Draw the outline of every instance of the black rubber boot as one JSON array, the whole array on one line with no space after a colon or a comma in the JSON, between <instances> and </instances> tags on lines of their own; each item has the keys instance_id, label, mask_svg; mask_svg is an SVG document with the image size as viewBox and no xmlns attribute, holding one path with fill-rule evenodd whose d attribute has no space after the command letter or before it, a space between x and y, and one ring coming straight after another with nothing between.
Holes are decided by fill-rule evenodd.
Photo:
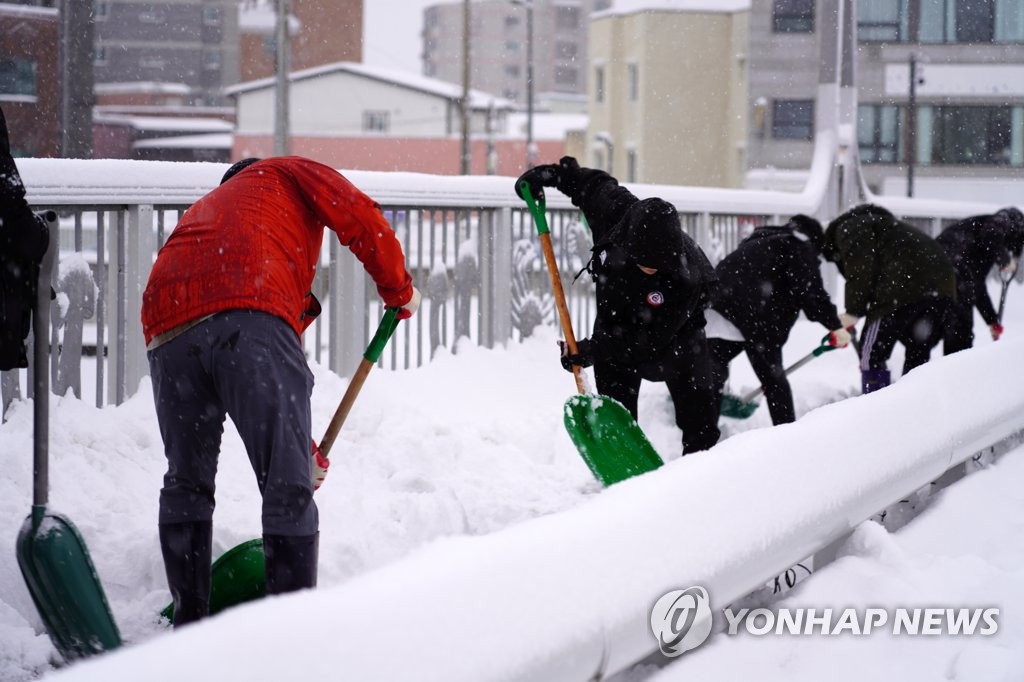
<instances>
[{"instance_id":1,"label":"black rubber boot","mask_svg":"<svg viewBox=\"0 0 1024 682\"><path fill-rule=\"evenodd\" d=\"M266 566L266 580L267 594L277 594L315 587L317 582L318 548L319 533L307 536L295 536L263 535L263 544Z\"/></svg>"},{"instance_id":2,"label":"black rubber boot","mask_svg":"<svg viewBox=\"0 0 1024 682\"><path fill-rule=\"evenodd\" d=\"M174 606L173 624L176 628L208 616L211 584L212 522L189 523L163 524L159 525L159 534L166 575Z\"/></svg>"}]
</instances>

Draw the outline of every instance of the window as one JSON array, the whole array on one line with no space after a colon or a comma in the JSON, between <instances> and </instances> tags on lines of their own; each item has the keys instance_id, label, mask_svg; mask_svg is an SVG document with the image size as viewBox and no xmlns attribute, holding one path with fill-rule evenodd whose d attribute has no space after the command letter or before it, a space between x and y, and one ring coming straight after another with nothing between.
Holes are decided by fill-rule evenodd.
<instances>
[{"instance_id":1,"label":"window","mask_svg":"<svg viewBox=\"0 0 1024 682\"><path fill-rule=\"evenodd\" d=\"M508 64L504 67L505 75L510 78L516 78L520 77L521 71L519 64Z\"/></svg>"},{"instance_id":2,"label":"window","mask_svg":"<svg viewBox=\"0 0 1024 682\"><path fill-rule=\"evenodd\" d=\"M220 68L221 64L221 54L219 51L212 50L203 52L203 68L209 70L215 70Z\"/></svg>"},{"instance_id":3,"label":"window","mask_svg":"<svg viewBox=\"0 0 1024 682\"><path fill-rule=\"evenodd\" d=\"M786 139L809 140L813 138L813 118L814 104L813 100L775 100L773 104L772 135L774 139Z\"/></svg>"},{"instance_id":4,"label":"window","mask_svg":"<svg viewBox=\"0 0 1024 682\"><path fill-rule=\"evenodd\" d=\"M907 0L862 0L857 4L858 18L858 39L865 42L904 42L908 40L909 30ZM923 6L929 3L922 3L922 12Z\"/></svg>"},{"instance_id":5,"label":"window","mask_svg":"<svg viewBox=\"0 0 1024 682\"><path fill-rule=\"evenodd\" d=\"M520 24L520 20L519 16L515 15L506 15L504 18L504 24L506 29L512 29Z\"/></svg>"},{"instance_id":6,"label":"window","mask_svg":"<svg viewBox=\"0 0 1024 682\"><path fill-rule=\"evenodd\" d=\"M993 107L975 106L922 107L925 120L930 120L931 136L931 164L999 165L1011 164L1012 136L1011 127L1012 107L1004 106Z\"/></svg>"},{"instance_id":7,"label":"window","mask_svg":"<svg viewBox=\"0 0 1024 682\"><path fill-rule=\"evenodd\" d=\"M557 85L566 86L574 89L577 84L577 68L557 66L555 70L554 80Z\"/></svg>"},{"instance_id":8,"label":"window","mask_svg":"<svg viewBox=\"0 0 1024 682\"><path fill-rule=\"evenodd\" d=\"M506 51L511 52L518 52L520 48L520 43L515 41L506 41L504 45Z\"/></svg>"},{"instance_id":9,"label":"window","mask_svg":"<svg viewBox=\"0 0 1024 682\"><path fill-rule=\"evenodd\" d=\"M390 113L386 111L363 111L363 123L362 127L364 132L376 132L385 133L389 131L390 125Z\"/></svg>"},{"instance_id":10,"label":"window","mask_svg":"<svg viewBox=\"0 0 1024 682\"><path fill-rule=\"evenodd\" d=\"M108 58L107 48L104 46L96 46L94 50L94 65L106 65Z\"/></svg>"},{"instance_id":11,"label":"window","mask_svg":"<svg viewBox=\"0 0 1024 682\"><path fill-rule=\"evenodd\" d=\"M1024 4L1017 0L931 0L920 5L920 41L927 43L1024 43Z\"/></svg>"},{"instance_id":12,"label":"window","mask_svg":"<svg viewBox=\"0 0 1024 682\"><path fill-rule=\"evenodd\" d=\"M783 33L810 33L814 31L814 0L773 0L773 31Z\"/></svg>"},{"instance_id":13,"label":"window","mask_svg":"<svg viewBox=\"0 0 1024 682\"><path fill-rule=\"evenodd\" d=\"M578 47L577 43L569 41L557 41L555 49L556 57L563 60L574 60L578 54Z\"/></svg>"},{"instance_id":14,"label":"window","mask_svg":"<svg viewBox=\"0 0 1024 682\"><path fill-rule=\"evenodd\" d=\"M900 146L902 126L899 107L892 105L861 105L858 109L858 134L859 156L863 163L896 163L901 161Z\"/></svg>"},{"instance_id":15,"label":"window","mask_svg":"<svg viewBox=\"0 0 1024 682\"><path fill-rule=\"evenodd\" d=\"M556 12L556 28L564 30L577 30L580 25L581 12L579 7L571 6L559 6L555 8Z\"/></svg>"},{"instance_id":16,"label":"window","mask_svg":"<svg viewBox=\"0 0 1024 682\"><path fill-rule=\"evenodd\" d=\"M207 6L203 6L203 24L211 26L219 26L221 23L221 10L219 7Z\"/></svg>"},{"instance_id":17,"label":"window","mask_svg":"<svg viewBox=\"0 0 1024 682\"><path fill-rule=\"evenodd\" d=\"M995 0L959 0L955 5L956 39L957 43L992 43L994 36Z\"/></svg>"},{"instance_id":18,"label":"window","mask_svg":"<svg viewBox=\"0 0 1024 682\"><path fill-rule=\"evenodd\" d=\"M109 15L109 7L108 2L97 0L94 4L94 17L96 21L106 20Z\"/></svg>"},{"instance_id":19,"label":"window","mask_svg":"<svg viewBox=\"0 0 1024 682\"><path fill-rule=\"evenodd\" d=\"M37 62L28 59L15 57L13 58L0 58L0 95L37 96Z\"/></svg>"},{"instance_id":20,"label":"window","mask_svg":"<svg viewBox=\"0 0 1024 682\"><path fill-rule=\"evenodd\" d=\"M634 64L627 64L628 100L634 102L638 100L639 96L639 78L638 65Z\"/></svg>"},{"instance_id":21,"label":"window","mask_svg":"<svg viewBox=\"0 0 1024 682\"><path fill-rule=\"evenodd\" d=\"M604 66L596 66L595 68L594 89L596 102L600 103L604 102L605 97Z\"/></svg>"}]
</instances>

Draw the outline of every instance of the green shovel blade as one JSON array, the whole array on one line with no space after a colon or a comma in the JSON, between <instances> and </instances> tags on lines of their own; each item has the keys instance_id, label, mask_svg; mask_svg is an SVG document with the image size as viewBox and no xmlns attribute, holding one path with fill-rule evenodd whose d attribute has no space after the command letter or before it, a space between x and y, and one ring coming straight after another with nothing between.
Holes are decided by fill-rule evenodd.
<instances>
[{"instance_id":1,"label":"green shovel blade","mask_svg":"<svg viewBox=\"0 0 1024 682\"><path fill-rule=\"evenodd\" d=\"M16 545L17 560L33 601L56 649L67 662L120 647L121 638L101 584L82 537L72 523L63 516L49 513L41 506L35 506L19 532Z\"/></svg>"},{"instance_id":2,"label":"green shovel blade","mask_svg":"<svg viewBox=\"0 0 1024 682\"><path fill-rule=\"evenodd\" d=\"M759 403L752 401L745 401L740 397L729 394L722 394L720 404L720 412L721 416L737 419L746 419L752 416L758 408Z\"/></svg>"},{"instance_id":3,"label":"green shovel blade","mask_svg":"<svg viewBox=\"0 0 1024 682\"><path fill-rule=\"evenodd\" d=\"M564 406L564 423L570 437L588 466L597 479L606 486L656 469L664 463L627 409L619 402L606 396L578 395L568 399Z\"/></svg>"},{"instance_id":4,"label":"green shovel blade","mask_svg":"<svg viewBox=\"0 0 1024 682\"><path fill-rule=\"evenodd\" d=\"M232 606L262 598L266 594L265 560L262 545L262 539L253 539L235 546L220 556L211 566L210 616ZM173 623L173 603L166 606L160 615Z\"/></svg>"}]
</instances>

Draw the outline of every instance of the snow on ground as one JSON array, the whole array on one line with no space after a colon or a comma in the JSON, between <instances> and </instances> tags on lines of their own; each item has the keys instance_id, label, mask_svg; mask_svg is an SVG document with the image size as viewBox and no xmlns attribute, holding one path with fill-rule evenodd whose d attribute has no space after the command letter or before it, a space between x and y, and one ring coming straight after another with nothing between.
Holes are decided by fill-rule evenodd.
<instances>
[{"instance_id":1,"label":"snow on ground","mask_svg":"<svg viewBox=\"0 0 1024 682\"><path fill-rule=\"evenodd\" d=\"M415 371L371 373L332 453L333 469L317 497L321 512L320 588L330 588L388 565L441 537L490 533L526 520L573 507L602 491L576 453L561 424L561 403L575 391L571 376L558 368L555 330L542 328L533 338L496 351L466 346ZM68 516L84 536L127 646L170 634L155 616L168 602L156 532L157 497L165 464L147 382L139 393L121 406L99 409L70 397L51 397L51 509ZM1008 613L1014 604L1024 605L1019 576L1013 576L1015 536L1024 524L1024 504L1007 486L1022 456L1018 450L992 469L940 496L934 510L895 535L867 523L847 547L848 555L788 597L806 603L920 602L941 597L959 602L993 601ZM858 664L877 673L900 669L902 679L934 679L939 662L962 679L1007 679L981 672L1022 674L1020 631L1008 615L1002 635L988 642L929 640L929 650L912 659L902 649L926 648L919 641L834 638L827 640L713 638L705 649L662 671L635 669L635 679L703 671L703 679L782 678L800 681L849 673ZM9 551L0 553L0 680L13 682L35 678L52 670L53 651L16 566L14 540L31 504L32 405L24 400L15 404L0 432L5 467L0 476L0 536L9 538ZM240 440L229 424L222 449L215 521L215 555L259 534L259 497ZM798 414L860 392L855 353L848 349L825 354L792 376ZM666 460L678 457L680 444L663 384L643 385L640 424ZM314 433L324 431L347 382L313 363L316 385L313 398ZM786 362L793 362L816 346L825 330L801 320L786 347ZM1008 338L1024 333L1024 295L1011 291L1007 314ZM748 421L723 420L725 436L771 425L764 406ZM743 359L734 362L732 390L739 394L756 384ZM835 438L856 439L857 425L837 424ZM960 505L977 512L971 517L953 504L960 495L969 498ZM834 665L829 647L844 648ZM708 672L718 668L734 671L733 676ZM977 345L992 343L984 333Z\"/></svg>"}]
</instances>

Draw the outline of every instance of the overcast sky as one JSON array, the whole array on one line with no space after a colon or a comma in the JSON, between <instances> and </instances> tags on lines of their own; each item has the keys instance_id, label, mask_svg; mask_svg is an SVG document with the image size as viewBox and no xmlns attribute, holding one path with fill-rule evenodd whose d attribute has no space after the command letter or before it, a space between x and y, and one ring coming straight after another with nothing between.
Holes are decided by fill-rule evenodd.
<instances>
[{"instance_id":1,"label":"overcast sky","mask_svg":"<svg viewBox=\"0 0 1024 682\"><path fill-rule=\"evenodd\" d=\"M423 71L420 56L422 48L422 39L420 35L422 25L423 9L431 5L441 3L445 0L366 0L364 7L364 48L363 59L366 64L405 70L419 74Z\"/></svg>"}]
</instances>

